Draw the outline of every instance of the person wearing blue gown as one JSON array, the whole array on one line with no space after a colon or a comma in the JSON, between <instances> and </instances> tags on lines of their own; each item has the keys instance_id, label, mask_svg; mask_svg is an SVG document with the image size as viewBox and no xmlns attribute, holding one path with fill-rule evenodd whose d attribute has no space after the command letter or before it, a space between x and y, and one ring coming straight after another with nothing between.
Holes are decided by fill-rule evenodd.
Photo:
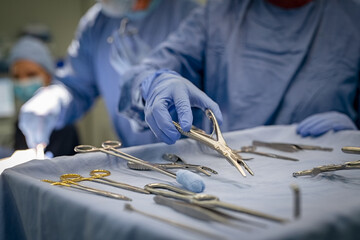
<instances>
[{"instance_id":1,"label":"person wearing blue gown","mask_svg":"<svg viewBox=\"0 0 360 240\"><path fill-rule=\"evenodd\" d=\"M191 108L212 109L221 125L222 131L231 131L264 125L297 124L297 133L304 137L308 136L317 137L331 130L337 131L349 129L357 129L355 122L358 118L358 109L354 107L359 98L356 92L359 87L360 59L360 2L354 0L209 0L205 8L198 9L182 23L181 27L175 32L138 66L126 73L126 85L121 88L128 93L122 95L119 102L119 112L136 119L138 126L143 126L145 120L157 137L168 144L172 144L181 137L171 120L178 120L184 131L188 131L198 117L191 112ZM208 129L209 120L200 125L204 129Z\"/></svg>"},{"instance_id":2,"label":"person wearing blue gown","mask_svg":"<svg viewBox=\"0 0 360 240\"><path fill-rule=\"evenodd\" d=\"M99 0L81 19L74 39L68 49L68 54L64 67L58 70L55 77L55 83L39 92L21 109L19 126L26 137L26 141L31 148L40 143L47 143L52 130L73 123L89 110L99 95L103 97L109 114L117 134L122 142L123 146L137 145L157 141L156 138L150 130L142 132L132 132L132 122L117 113L117 101L120 96L118 85L123 85L122 75L127 68L137 63L153 48L165 39L193 9L199 6L196 2L188 0L174 0L170 1L160 0L115 0L107 1Z\"/></svg>"}]
</instances>

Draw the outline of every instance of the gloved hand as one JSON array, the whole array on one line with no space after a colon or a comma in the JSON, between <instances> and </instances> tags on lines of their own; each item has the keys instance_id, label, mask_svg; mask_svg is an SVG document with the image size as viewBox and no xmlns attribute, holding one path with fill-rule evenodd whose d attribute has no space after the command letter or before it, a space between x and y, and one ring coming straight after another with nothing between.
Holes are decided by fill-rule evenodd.
<instances>
[{"instance_id":1,"label":"gloved hand","mask_svg":"<svg viewBox=\"0 0 360 240\"><path fill-rule=\"evenodd\" d=\"M307 118L300 123L297 128L297 133L303 137L310 136L316 137L321 135L331 130L337 131L346 130L356 130L357 128L351 119L347 115L337 112L333 111L331 112L327 112L313 115Z\"/></svg>"},{"instance_id":2,"label":"gloved hand","mask_svg":"<svg viewBox=\"0 0 360 240\"><path fill-rule=\"evenodd\" d=\"M186 79L174 72L164 70L166 71L159 71L155 74L142 82L141 87L142 95L146 102L144 110L145 114L145 119L151 129L158 138L168 144L174 144L181 135L172 122L172 118L169 112L170 108L175 108L181 128L185 131L189 131L191 129L193 118L191 107L197 107L203 110L207 109L211 109L220 125L222 122L222 115L217 104L213 101L203 92Z\"/></svg>"},{"instance_id":3,"label":"gloved hand","mask_svg":"<svg viewBox=\"0 0 360 240\"><path fill-rule=\"evenodd\" d=\"M64 106L69 104L71 98L70 94L66 88L61 85L50 85L52 86L41 88L38 93L22 106L20 111L19 118L19 128L23 133L26 139L27 144L29 148L35 148L38 144L42 143L47 145L49 142L50 136L53 130L57 127L58 121L61 115L61 112Z\"/></svg>"}]
</instances>

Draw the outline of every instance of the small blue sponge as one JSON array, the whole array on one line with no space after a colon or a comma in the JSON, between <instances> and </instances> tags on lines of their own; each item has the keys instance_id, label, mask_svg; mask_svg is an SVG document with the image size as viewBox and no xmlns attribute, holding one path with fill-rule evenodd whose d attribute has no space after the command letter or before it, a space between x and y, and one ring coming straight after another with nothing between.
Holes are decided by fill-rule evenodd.
<instances>
[{"instance_id":1,"label":"small blue sponge","mask_svg":"<svg viewBox=\"0 0 360 240\"><path fill-rule=\"evenodd\" d=\"M176 173L176 179L179 184L181 184L184 188L188 190L196 193L200 193L204 191L205 187L205 184L200 176L192 172L185 170L178 170Z\"/></svg>"}]
</instances>

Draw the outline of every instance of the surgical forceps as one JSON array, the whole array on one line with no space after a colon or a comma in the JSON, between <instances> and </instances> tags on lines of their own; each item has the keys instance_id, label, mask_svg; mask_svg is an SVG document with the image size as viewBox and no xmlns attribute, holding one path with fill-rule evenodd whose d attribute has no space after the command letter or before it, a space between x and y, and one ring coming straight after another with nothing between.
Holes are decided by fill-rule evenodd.
<instances>
[{"instance_id":1,"label":"surgical forceps","mask_svg":"<svg viewBox=\"0 0 360 240\"><path fill-rule=\"evenodd\" d=\"M186 136L202 143L217 151L227 159L229 163L236 167L237 170L245 177L246 175L243 167L252 175L254 175L253 171L247 165L239 154L228 146L221 133L220 128L216 119L213 113L210 109L207 109L206 112L207 117L212 121L213 125L213 132L210 136L203 131L195 128L193 128L188 132L183 131L179 123L173 121L173 123L177 129L180 133ZM216 139L212 137L215 133Z\"/></svg>"},{"instance_id":2,"label":"surgical forceps","mask_svg":"<svg viewBox=\"0 0 360 240\"><path fill-rule=\"evenodd\" d=\"M344 164L334 164L319 166L309 170L305 170L292 173L294 177L310 175L315 176L319 174L319 173L326 172L341 170L347 170L356 169L360 169L360 160L356 160L358 161L345 162Z\"/></svg>"},{"instance_id":3,"label":"surgical forceps","mask_svg":"<svg viewBox=\"0 0 360 240\"><path fill-rule=\"evenodd\" d=\"M268 157L280 159L295 161L300 161L297 159L288 157L271 153L268 153L256 151L256 147L254 146L243 146L245 147L241 147L241 149L236 151L238 153L249 153L258 155Z\"/></svg>"},{"instance_id":4,"label":"surgical forceps","mask_svg":"<svg viewBox=\"0 0 360 240\"><path fill-rule=\"evenodd\" d=\"M208 176L212 176L209 172L216 174L218 173L214 170L210 168L204 166L191 164L187 164L177 156L173 154L165 154L164 153L163 158L169 160L169 161L173 161L175 160L176 161L168 164L153 164L156 166L166 169L185 169L203 173L204 174ZM150 169L144 166L130 162L126 163L130 169L139 170L150 170Z\"/></svg>"},{"instance_id":5,"label":"surgical forceps","mask_svg":"<svg viewBox=\"0 0 360 240\"><path fill-rule=\"evenodd\" d=\"M73 151L81 153L95 152L99 151L102 152L122 158L130 162L137 164L142 165L156 171L176 179L176 174L161 168L157 166L140 159L119 150L115 148L117 148L121 147L121 142L117 141L106 141L102 143L102 148L97 148L93 146L89 145L80 145L75 147Z\"/></svg>"},{"instance_id":6,"label":"surgical forceps","mask_svg":"<svg viewBox=\"0 0 360 240\"><path fill-rule=\"evenodd\" d=\"M41 181L49 183L52 185L57 185L62 186L69 187L82 190L85 191L99 195L111 198L114 198L120 200L131 201L133 200L123 195L106 191L93 188L82 185L70 180L62 180L58 181L58 182L45 179L41 180Z\"/></svg>"},{"instance_id":7,"label":"surgical forceps","mask_svg":"<svg viewBox=\"0 0 360 240\"><path fill-rule=\"evenodd\" d=\"M205 194L198 194L175 187L167 184L157 183L147 184L144 188L155 195L159 195L176 199L180 200L197 205L203 207L212 209L217 207L237 212L243 213L268 220L274 221L280 223L285 223L289 220L267 214L248 209L239 206L224 202L220 201L219 198L213 195ZM164 188L166 190L160 190Z\"/></svg>"},{"instance_id":8,"label":"surgical forceps","mask_svg":"<svg viewBox=\"0 0 360 240\"><path fill-rule=\"evenodd\" d=\"M258 141L254 140L252 145L266 147L281 151L288 152L296 152L302 150L314 150L327 151L331 151L334 149L324 147L308 145L296 144L288 143L270 142L266 142Z\"/></svg>"},{"instance_id":9,"label":"surgical forceps","mask_svg":"<svg viewBox=\"0 0 360 240\"><path fill-rule=\"evenodd\" d=\"M110 171L101 169L95 169L90 172L91 177L82 177L81 175L77 174L71 174L73 173L68 174L64 174L59 178L64 181L68 181L69 180L74 182L89 181L105 184L116 187L136 192L140 193L149 194L151 193L141 188L127 184L114 181L105 177L111 175Z\"/></svg>"}]
</instances>

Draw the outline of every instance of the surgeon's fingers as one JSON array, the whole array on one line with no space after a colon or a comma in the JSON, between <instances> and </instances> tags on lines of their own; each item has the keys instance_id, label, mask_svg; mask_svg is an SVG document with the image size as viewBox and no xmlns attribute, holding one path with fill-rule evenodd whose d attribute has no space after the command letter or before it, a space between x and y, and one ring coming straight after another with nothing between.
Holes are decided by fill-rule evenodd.
<instances>
[{"instance_id":1,"label":"surgeon's fingers","mask_svg":"<svg viewBox=\"0 0 360 240\"><path fill-rule=\"evenodd\" d=\"M200 108L205 111L206 109L210 109L214 114L219 124L221 125L223 121L223 119L221 111L217 103L215 102L208 96L203 92L199 90L198 89L198 93L191 96L190 101L192 106Z\"/></svg>"},{"instance_id":2,"label":"surgeon's fingers","mask_svg":"<svg viewBox=\"0 0 360 240\"><path fill-rule=\"evenodd\" d=\"M168 103L165 101L157 101L155 104L147 109L145 118L151 129L158 138L164 142L168 144L173 144L179 139L181 135L180 134L172 122L172 120L168 110Z\"/></svg>"},{"instance_id":3,"label":"surgeon's fingers","mask_svg":"<svg viewBox=\"0 0 360 240\"><path fill-rule=\"evenodd\" d=\"M307 118L300 123L297 128L297 133L301 135L302 137L306 137L310 135L316 125L322 122L323 120L322 118L316 115L315 115Z\"/></svg>"},{"instance_id":4,"label":"surgeon's fingers","mask_svg":"<svg viewBox=\"0 0 360 240\"><path fill-rule=\"evenodd\" d=\"M326 121L322 121L312 126L312 127L309 131L309 135L313 137L317 137L322 135L331 130L332 128L332 126Z\"/></svg>"},{"instance_id":5,"label":"surgeon's fingers","mask_svg":"<svg viewBox=\"0 0 360 240\"><path fill-rule=\"evenodd\" d=\"M191 107L190 101L188 96L186 93L185 95L183 91L176 91L174 94L173 98L176 111L178 116L178 120L180 125L183 130L187 132L191 129L193 121L193 117Z\"/></svg>"},{"instance_id":6,"label":"surgeon's fingers","mask_svg":"<svg viewBox=\"0 0 360 240\"><path fill-rule=\"evenodd\" d=\"M153 112L153 116L155 120L157 125L161 132L163 134L167 144L174 144L181 136L181 135L174 125L170 114L167 107L163 107L161 108L154 108Z\"/></svg>"},{"instance_id":7,"label":"surgeon's fingers","mask_svg":"<svg viewBox=\"0 0 360 240\"><path fill-rule=\"evenodd\" d=\"M302 131L302 136L308 136L317 137L322 135L331 130L332 130L333 126L332 121L331 119L317 118L318 119L313 119L313 121L309 122Z\"/></svg>"}]
</instances>

